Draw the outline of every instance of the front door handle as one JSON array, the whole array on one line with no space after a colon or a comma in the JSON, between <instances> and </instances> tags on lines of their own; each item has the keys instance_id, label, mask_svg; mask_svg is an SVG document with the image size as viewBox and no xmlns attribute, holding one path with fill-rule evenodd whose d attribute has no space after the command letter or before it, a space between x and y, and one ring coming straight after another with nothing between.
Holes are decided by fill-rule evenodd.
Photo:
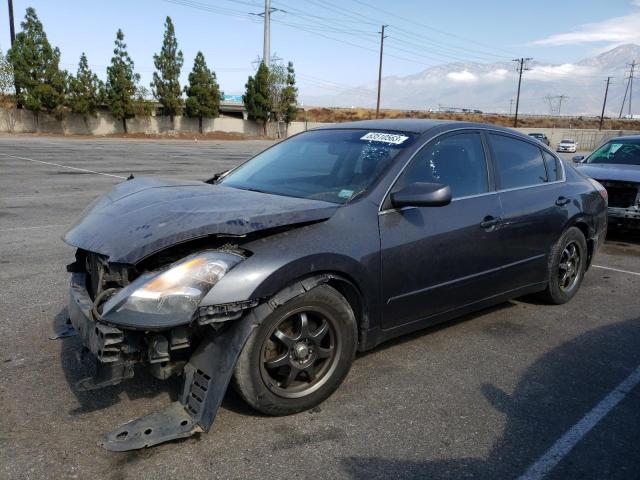
<instances>
[{"instance_id":1,"label":"front door handle","mask_svg":"<svg viewBox=\"0 0 640 480\"><path fill-rule=\"evenodd\" d=\"M486 216L480 224L481 228L489 230L492 229L498 225L501 221L502 220L498 217L494 217L489 215L490 216Z\"/></svg>"},{"instance_id":2,"label":"front door handle","mask_svg":"<svg viewBox=\"0 0 640 480\"><path fill-rule=\"evenodd\" d=\"M563 206L569 204L571 201L572 200L563 196L559 196L555 203L556 203L557 206Z\"/></svg>"}]
</instances>

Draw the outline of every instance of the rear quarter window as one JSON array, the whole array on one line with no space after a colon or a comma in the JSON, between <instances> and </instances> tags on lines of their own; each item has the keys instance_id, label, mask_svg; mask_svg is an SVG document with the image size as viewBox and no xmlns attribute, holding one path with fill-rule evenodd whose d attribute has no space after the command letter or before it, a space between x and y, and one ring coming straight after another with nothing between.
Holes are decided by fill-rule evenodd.
<instances>
[{"instance_id":1,"label":"rear quarter window","mask_svg":"<svg viewBox=\"0 0 640 480\"><path fill-rule=\"evenodd\" d=\"M490 141L496 166L501 189L506 189L538 185L549 182L541 149L530 143L514 138L497 134L489 134Z\"/></svg>"},{"instance_id":2,"label":"rear quarter window","mask_svg":"<svg viewBox=\"0 0 640 480\"><path fill-rule=\"evenodd\" d=\"M549 179L549 181L558 181L562 180L562 170L559 161L556 157L545 151L543 151L543 154Z\"/></svg>"}]
</instances>

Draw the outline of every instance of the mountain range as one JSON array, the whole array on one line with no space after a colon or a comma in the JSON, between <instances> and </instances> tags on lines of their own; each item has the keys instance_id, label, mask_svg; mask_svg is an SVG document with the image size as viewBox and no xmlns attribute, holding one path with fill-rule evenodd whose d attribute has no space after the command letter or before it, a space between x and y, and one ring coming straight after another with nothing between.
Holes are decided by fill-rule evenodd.
<instances>
[{"instance_id":1,"label":"mountain range","mask_svg":"<svg viewBox=\"0 0 640 480\"><path fill-rule=\"evenodd\" d=\"M607 101L606 115L614 116L619 114L627 82L628 64L634 60L640 60L640 45L626 44L592 57L573 63L555 64L533 61L528 64L529 69L523 73L519 112L534 114L557 114L559 110L562 115L600 115L607 76L613 77ZM480 110L484 112L508 113L510 108L514 109L518 78L517 63L507 61L493 63L459 62L430 67L418 73L406 76L387 76L382 78L381 108L407 109L418 110L460 108ZM330 95L302 96L305 105L340 107L375 107L376 97L376 83L372 82ZM633 104L632 113L640 113L640 95ZM635 71L640 77L640 67ZM623 114L628 113L626 104Z\"/></svg>"}]
</instances>

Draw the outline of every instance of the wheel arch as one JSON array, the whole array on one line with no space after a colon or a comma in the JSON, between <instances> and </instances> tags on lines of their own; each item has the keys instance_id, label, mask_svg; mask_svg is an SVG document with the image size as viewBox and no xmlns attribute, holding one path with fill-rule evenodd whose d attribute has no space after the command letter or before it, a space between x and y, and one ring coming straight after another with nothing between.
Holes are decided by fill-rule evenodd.
<instances>
[{"instance_id":1,"label":"wheel arch","mask_svg":"<svg viewBox=\"0 0 640 480\"><path fill-rule=\"evenodd\" d=\"M577 217L570 223L565 231L569 228L574 227L578 228L583 234L587 245L587 269L591 264L591 263L595 250L596 245L595 244L596 242L593 237L592 230L587 221L584 217Z\"/></svg>"},{"instance_id":2,"label":"wheel arch","mask_svg":"<svg viewBox=\"0 0 640 480\"><path fill-rule=\"evenodd\" d=\"M267 301L270 305L274 309L294 298L322 284L329 285L340 293L345 299L353 311L357 326L359 339L361 338L362 332L367 330L370 324L367 304L363 292L355 280L348 275L342 272L332 271L321 271L312 273L299 278L283 288L269 299Z\"/></svg>"}]
</instances>

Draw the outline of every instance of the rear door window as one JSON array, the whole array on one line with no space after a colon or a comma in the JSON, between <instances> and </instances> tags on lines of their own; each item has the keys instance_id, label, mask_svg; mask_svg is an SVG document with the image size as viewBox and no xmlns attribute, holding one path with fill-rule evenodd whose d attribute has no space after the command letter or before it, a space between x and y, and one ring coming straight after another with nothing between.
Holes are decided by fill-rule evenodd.
<instances>
[{"instance_id":1,"label":"rear door window","mask_svg":"<svg viewBox=\"0 0 640 480\"><path fill-rule=\"evenodd\" d=\"M500 188L505 189L532 186L548 182L547 172L540 148L527 142L515 138L497 134L489 134L495 162L500 182Z\"/></svg>"},{"instance_id":2,"label":"rear door window","mask_svg":"<svg viewBox=\"0 0 640 480\"><path fill-rule=\"evenodd\" d=\"M450 187L453 199L488 192L489 188L487 166L480 133L462 133L436 140L418 153L405 172L401 182L404 186L417 182L445 184Z\"/></svg>"}]
</instances>

